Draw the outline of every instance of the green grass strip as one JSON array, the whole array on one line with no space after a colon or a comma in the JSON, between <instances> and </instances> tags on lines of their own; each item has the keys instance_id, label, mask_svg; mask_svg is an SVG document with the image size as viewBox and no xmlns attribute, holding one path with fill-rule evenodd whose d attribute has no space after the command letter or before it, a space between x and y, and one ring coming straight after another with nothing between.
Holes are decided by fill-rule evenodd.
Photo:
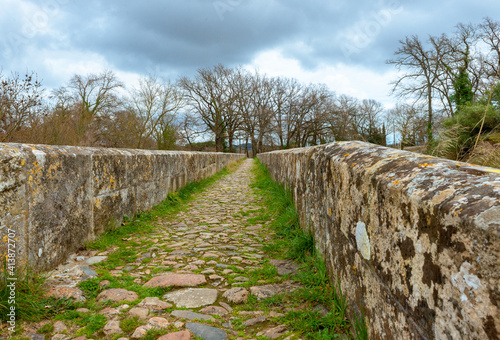
<instances>
[{"instance_id":1,"label":"green grass strip","mask_svg":"<svg viewBox=\"0 0 500 340\"><path fill-rule=\"evenodd\" d=\"M303 288L296 290L286 297L287 301L301 305L307 304L309 308L290 311L285 316L285 321L291 329L301 333L307 339L337 339L347 336L352 339L367 339L366 325L363 317L350 322L346 315L347 304L338 282L336 286L332 286L324 262L316 251L313 235L305 231L301 228L291 192L272 179L266 167L256 159L253 171L255 179L251 186L256 189L257 194L264 198L262 204L265 209L260 218L271 221L270 227L274 231L273 240L262 248L272 257L291 259L299 263L299 270L294 279L302 283ZM322 315L312 309L319 304L323 305L329 310L328 314Z\"/></svg>"}]
</instances>

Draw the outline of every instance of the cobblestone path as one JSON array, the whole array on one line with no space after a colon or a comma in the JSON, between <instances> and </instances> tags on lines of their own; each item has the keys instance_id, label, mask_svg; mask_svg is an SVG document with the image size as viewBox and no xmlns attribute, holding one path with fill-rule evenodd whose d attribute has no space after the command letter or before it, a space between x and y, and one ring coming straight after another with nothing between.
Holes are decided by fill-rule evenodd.
<instances>
[{"instance_id":1,"label":"cobblestone path","mask_svg":"<svg viewBox=\"0 0 500 340\"><path fill-rule=\"evenodd\" d=\"M237 170L219 180L202 192L194 195L187 207L174 216L156 223L154 232L148 235L133 235L126 240L134 245L125 247L135 255L130 263L114 267L108 262L117 246L104 252L86 251L74 255L70 261L52 274L49 282L51 295L60 296L72 296L79 300L86 300L75 313L75 319L86 320L87 324L73 322L71 315L26 326L26 333L37 333L37 328L46 327L47 332L30 338L44 339L131 339L144 337L154 339L238 339L265 338L298 339L280 320L287 309L278 305L262 308L260 302L278 293L292 291L298 285L290 280L290 276L296 269L293 263L282 260L273 260L266 257L262 248L270 236L265 227L270 221L259 221L257 217L263 208L259 198L250 186L253 161L248 159L241 164ZM149 296L128 287L113 288L113 278L121 279L126 277L135 285L143 288L147 292L157 292ZM86 278L95 283L96 294L90 304L86 291L78 282ZM99 268L106 268L112 279L104 281ZM96 332L88 334L91 322L98 323Z\"/></svg>"}]
</instances>

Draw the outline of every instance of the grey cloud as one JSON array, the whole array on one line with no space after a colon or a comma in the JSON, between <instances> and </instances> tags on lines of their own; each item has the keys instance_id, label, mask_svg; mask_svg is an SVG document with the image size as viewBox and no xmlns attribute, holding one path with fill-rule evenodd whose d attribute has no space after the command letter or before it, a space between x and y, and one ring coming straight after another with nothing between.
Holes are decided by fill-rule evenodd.
<instances>
[{"instance_id":1,"label":"grey cloud","mask_svg":"<svg viewBox=\"0 0 500 340\"><path fill-rule=\"evenodd\" d=\"M339 0L335 1L263 0L246 1L240 0L153 0L141 2L135 0L107 1L48 0L41 2L30 0L40 6L39 24L46 20L50 30L39 30L10 49L14 54L0 53L0 65L7 69L25 65L29 67L40 64L36 51L79 51L96 53L103 56L116 69L130 72L145 73L152 70L173 74L192 74L199 68L221 63L230 66L249 63L259 52L279 47L287 57L298 59L304 68L315 69L318 65L344 63L382 70L388 67L385 62L398 46L398 40L415 33L424 38L429 34L435 35L451 31L458 22L479 22L484 16L499 12L500 4L490 0L474 3L467 0L423 1L398 0L356 1ZM0 46L9 46L9 39L19 36L26 21L13 1L0 3L0 30Z\"/></svg>"}]
</instances>

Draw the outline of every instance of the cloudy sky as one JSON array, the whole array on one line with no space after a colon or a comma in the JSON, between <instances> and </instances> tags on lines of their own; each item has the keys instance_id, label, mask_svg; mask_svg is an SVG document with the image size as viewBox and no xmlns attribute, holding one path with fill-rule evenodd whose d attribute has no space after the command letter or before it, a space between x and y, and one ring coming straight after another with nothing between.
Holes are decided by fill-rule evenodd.
<instances>
[{"instance_id":1,"label":"cloudy sky","mask_svg":"<svg viewBox=\"0 0 500 340\"><path fill-rule=\"evenodd\" d=\"M213 0L119 0L0 0L0 68L5 76L13 71L24 72L28 70L36 71L46 87L55 88L65 84L74 74L96 73L108 69L113 70L127 86L134 86L141 75L155 74L174 80L181 75L194 75L197 69L221 63L227 66L240 65L272 75L294 77L303 82L326 83L333 91L363 98L373 98L389 106L395 101L389 95L389 82L397 76L394 67L384 64L398 47L398 41L406 36L415 34L422 38L443 33L452 33L457 23L478 23L487 15L498 21L500 12L500 0L351 0Z\"/></svg>"}]
</instances>

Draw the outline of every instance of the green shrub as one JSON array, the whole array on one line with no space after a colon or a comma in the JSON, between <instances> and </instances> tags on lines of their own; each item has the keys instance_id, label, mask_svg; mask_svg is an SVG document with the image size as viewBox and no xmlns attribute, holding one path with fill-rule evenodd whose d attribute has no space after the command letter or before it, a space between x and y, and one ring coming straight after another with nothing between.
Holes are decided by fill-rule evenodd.
<instances>
[{"instance_id":1,"label":"green shrub","mask_svg":"<svg viewBox=\"0 0 500 340\"><path fill-rule=\"evenodd\" d=\"M462 106L458 112L453 117L446 120L443 124L444 129L433 153L441 157L457 160L464 161L468 159L473 148L478 135L480 131L482 136L488 135L489 133L500 130L500 111L493 106L489 106L487 111L485 103L477 103L475 104L469 104ZM483 116L484 118L484 123L481 130Z\"/></svg>"}]
</instances>

